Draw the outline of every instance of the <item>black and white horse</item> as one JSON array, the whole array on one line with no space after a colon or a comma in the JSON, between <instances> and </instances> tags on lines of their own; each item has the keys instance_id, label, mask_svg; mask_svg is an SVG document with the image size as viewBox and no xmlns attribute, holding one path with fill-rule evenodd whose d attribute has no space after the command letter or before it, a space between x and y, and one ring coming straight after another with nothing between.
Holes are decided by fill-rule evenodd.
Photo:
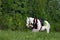
<instances>
[{"instance_id":1,"label":"black and white horse","mask_svg":"<svg viewBox=\"0 0 60 40\"><path fill-rule=\"evenodd\" d=\"M49 25L48 21L44 20L44 24L45 22L44 26L42 26L40 21L41 20L37 19L37 26L38 26L36 30L34 29L31 31L35 31L33 30L37 31L41 30L42 31L46 29L47 33L51 32L50 31L50 23ZM27 17L26 24L27 27L30 28L28 27L33 27L33 24L32 26L34 18L30 17ZM42 27L42 28L41 29L41 27Z\"/></svg>"}]
</instances>

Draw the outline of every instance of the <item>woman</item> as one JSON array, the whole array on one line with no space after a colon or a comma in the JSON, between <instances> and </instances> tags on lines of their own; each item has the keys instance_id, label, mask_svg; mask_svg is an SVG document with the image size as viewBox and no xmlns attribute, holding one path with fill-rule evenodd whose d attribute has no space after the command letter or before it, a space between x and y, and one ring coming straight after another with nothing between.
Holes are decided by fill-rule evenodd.
<instances>
[{"instance_id":1,"label":"woman","mask_svg":"<svg viewBox=\"0 0 60 40\"><path fill-rule=\"evenodd\" d=\"M37 20L38 19L34 18L33 23L33 28L36 29L37 29Z\"/></svg>"}]
</instances>

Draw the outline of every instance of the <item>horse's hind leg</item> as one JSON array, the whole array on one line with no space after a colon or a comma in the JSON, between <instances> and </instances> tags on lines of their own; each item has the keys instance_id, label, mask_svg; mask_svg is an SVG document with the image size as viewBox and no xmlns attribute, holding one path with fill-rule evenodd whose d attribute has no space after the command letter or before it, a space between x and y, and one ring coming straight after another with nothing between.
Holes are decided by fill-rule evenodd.
<instances>
[{"instance_id":1,"label":"horse's hind leg","mask_svg":"<svg viewBox=\"0 0 60 40\"><path fill-rule=\"evenodd\" d=\"M50 29L51 28L46 28L47 33L49 33Z\"/></svg>"}]
</instances>

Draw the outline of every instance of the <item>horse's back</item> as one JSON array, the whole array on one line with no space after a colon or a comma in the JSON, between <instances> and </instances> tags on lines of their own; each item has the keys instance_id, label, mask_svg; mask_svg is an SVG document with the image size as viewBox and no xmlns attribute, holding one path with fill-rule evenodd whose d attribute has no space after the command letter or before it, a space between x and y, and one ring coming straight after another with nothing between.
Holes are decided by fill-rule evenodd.
<instances>
[{"instance_id":1,"label":"horse's back","mask_svg":"<svg viewBox=\"0 0 60 40\"><path fill-rule=\"evenodd\" d=\"M50 25L48 21L44 20L46 21L44 21L45 23Z\"/></svg>"}]
</instances>

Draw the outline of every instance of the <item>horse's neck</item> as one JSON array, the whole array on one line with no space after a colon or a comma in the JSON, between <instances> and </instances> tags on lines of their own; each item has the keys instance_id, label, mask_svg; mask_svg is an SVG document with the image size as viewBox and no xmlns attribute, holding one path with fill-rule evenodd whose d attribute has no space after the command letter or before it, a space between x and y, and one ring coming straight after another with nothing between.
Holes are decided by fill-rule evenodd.
<instances>
[{"instance_id":1,"label":"horse's neck","mask_svg":"<svg viewBox=\"0 0 60 40\"><path fill-rule=\"evenodd\" d=\"M31 24L32 23L33 23L34 18L29 18Z\"/></svg>"}]
</instances>

